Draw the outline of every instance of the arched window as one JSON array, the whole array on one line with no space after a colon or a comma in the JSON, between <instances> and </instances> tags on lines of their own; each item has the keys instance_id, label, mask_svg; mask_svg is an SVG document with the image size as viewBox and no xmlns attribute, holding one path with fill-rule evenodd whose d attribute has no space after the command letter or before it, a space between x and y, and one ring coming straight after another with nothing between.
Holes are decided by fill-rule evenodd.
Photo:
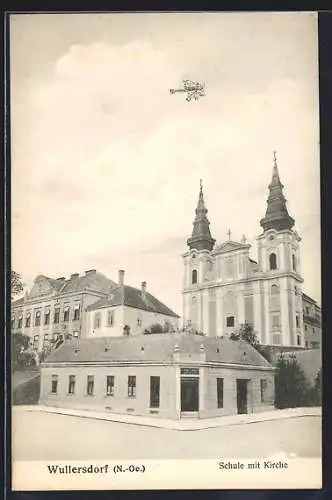
<instances>
[{"instance_id":1,"label":"arched window","mask_svg":"<svg viewBox=\"0 0 332 500\"><path fill-rule=\"evenodd\" d=\"M295 273L297 269L296 262L296 257L293 253L292 256L292 266L294 272L295 270Z\"/></svg>"},{"instance_id":2,"label":"arched window","mask_svg":"<svg viewBox=\"0 0 332 500\"><path fill-rule=\"evenodd\" d=\"M274 270L277 269L277 257L275 253L271 253L269 257L269 262L270 270Z\"/></svg>"},{"instance_id":3,"label":"arched window","mask_svg":"<svg viewBox=\"0 0 332 500\"><path fill-rule=\"evenodd\" d=\"M278 285L274 284L271 287L271 295L278 295L279 293L279 289Z\"/></svg>"},{"instance_id":4,"label":"arched window","mask_svg":"<svg viewBox=\"0 0 332 500\"><path fill-rule=\"evenodd\" d=\"M198 277L197 272L197 270L195 269L193 270L192 271L192 284L197 284Z\"/></svg>"}]
</instances>

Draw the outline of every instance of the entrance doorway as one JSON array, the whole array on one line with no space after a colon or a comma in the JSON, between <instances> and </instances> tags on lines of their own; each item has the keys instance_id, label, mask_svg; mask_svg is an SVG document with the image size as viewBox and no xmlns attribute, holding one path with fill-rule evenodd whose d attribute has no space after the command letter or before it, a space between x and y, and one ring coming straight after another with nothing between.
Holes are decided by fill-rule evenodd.
<instances>
[{"instance_id":1,"label":"entrance doorway","mask_svg":"<svg viewBox=\"0 0 332 500\"><path fill-rule=\"evenodd\" d=\"M248 380L244 379L237 379L237 410L238 414L244 414L248 413Z\"/></svg>"},{"instance_id":2,"label":"entrance doorway","mask_svg":"<svg viewBox=\"0 0 332 500\"><path fill-rule=\"evenodd\" d=\"M182 377L181 380L181 412L197 412L199 409L199 377L194 378L186 377Z\"/></svg>"}]
</instances>

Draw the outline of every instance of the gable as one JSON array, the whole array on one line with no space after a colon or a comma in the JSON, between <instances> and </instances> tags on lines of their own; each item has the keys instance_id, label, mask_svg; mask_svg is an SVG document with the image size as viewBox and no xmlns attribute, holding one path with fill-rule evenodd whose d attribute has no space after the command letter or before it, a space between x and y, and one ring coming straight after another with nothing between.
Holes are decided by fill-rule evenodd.
<instances>
[{"instance_id":1,"label":"gable","mask_svg":"<svg viewBox=\"0 0 332 500\"><path fill-rule=\"evenodd\" d=\"M217 246L213 252L213 254L216 254L229 252L237 250L249 249L251 245L232 241L227 241Z\"/></svg>"},{"instance_id":2,"label":"gable","mask_svg":"<svg viewBox=\"0 0 332 500\"><path fill-rule=\"evenodd\" d=\"M27 297L27 299L35 298L36 297L51 296L56 294L56 290L52 285L50 279L45 276L41 275L40 275L34 280L34 284L30 292Z\"/></svg>"}]
</instances>

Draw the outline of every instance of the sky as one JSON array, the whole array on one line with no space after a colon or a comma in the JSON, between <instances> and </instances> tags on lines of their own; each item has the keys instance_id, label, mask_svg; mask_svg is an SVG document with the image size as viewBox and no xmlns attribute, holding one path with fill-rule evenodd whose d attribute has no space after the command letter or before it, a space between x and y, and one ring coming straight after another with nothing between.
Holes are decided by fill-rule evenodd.
<instances>
[{"instance_id":1,"label":"sky","mask_svg":"<svg viewBox=\"0 0 332 500\"><path fill-rule=\"evenodd\" d=\"M304 291L321 302L320 259L320 196L317 15L313 13L215 13L120 14L37 14L12 16L10 41L11 95L12 265L30 289L36 275L60 277L94 268L117 282L119 269L125 269L125 283L135 286L146 280L148 290L181 315L183 266L181 254L191 233L201 177L213 237L220 243L228 239L227 230L231 229L231 240L239 241L244 233L252 247L251 256L256 257L256 237L261 233L260 220L264 215L275 150L289 212L302 239L301 250ZM178 87L184 78L206 82L206 95L197 101L187 102L183 94L170 94L169 89Z\"/></svg>"}]
</instances>

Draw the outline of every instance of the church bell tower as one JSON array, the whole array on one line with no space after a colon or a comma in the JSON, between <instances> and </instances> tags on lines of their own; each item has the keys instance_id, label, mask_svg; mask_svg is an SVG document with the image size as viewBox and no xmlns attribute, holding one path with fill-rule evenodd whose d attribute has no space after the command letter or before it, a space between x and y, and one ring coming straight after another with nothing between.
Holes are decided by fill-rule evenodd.
<instances>
[{"instance_id":1,"label":"church bell tower","mask_svg":"<svg viewBox=\"0 0 332 500\"><path fill-rule=\"evenodd\" d=\"M202 309L203 293L200 288L212 267L212 258L210 254L213 249L215 242L211 235L210 228L210 223L207 217L208 210L205 205L203 191L202 180L200 180L200 188L191 237L187 239L188 250L183 254L184 264L183 299L183 318L184 326L191 325L193 329L199 331L203 329Z\"/></svg>"},{"instance_id":2,"label":"church bell tower","mask_svg":"<svg viewBox=\"0 0 332 500\"><path fill-rule=\"evenodd\" d=\"M295 222L288 212L278 169L276 154L274 152L272 179L268 187L269 191L265 216L261 219L260 224L263 229L263 233L257 237L259 266L265 278L261 283L261 292L264 297L264 326L263 343L271 345L282 345L303 347L303 319L301 289L302 282L301 271L300 250L299 243L301 239L294 229Z\"/></svg>"}]
</instances>

